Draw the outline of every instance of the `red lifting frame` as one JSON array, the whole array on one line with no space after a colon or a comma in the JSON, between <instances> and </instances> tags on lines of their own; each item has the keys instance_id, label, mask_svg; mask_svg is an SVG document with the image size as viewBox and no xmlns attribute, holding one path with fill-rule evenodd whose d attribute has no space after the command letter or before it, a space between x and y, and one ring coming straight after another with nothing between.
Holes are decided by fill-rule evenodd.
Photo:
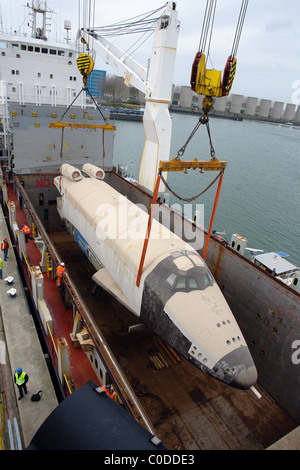
<instances>
[{"instance_id":1,"label":"red lifting frame","mask_svg":"<svg viewBox=\"0 0 300 470\"><path fill-rule=\"evenodd\" d=\"M145 258L149 240L154 213L156 205L158 193L159 186L161 178L160 174L158 174L151 204L150 214L149 214L147 230L146 237L144 241L144 244L141 257L138 273L136 282L136 286L139 287L143 268Z\"/></svg>"},{"instance_id":2,"label":"red lifting frame","mask_svg":"<svg viewBox=\"0 0 300 470\"><path fill-rule=\"evenodd\" d=\"M224 172L221 172L221 174L219 180L218 186L215 198L215 200L211 217L209 228L207 235L203 253L202 257L205 262L208 244L209 242L212 229L214 218L217 206L223 180Z\"/></svg>"}]
</instances>

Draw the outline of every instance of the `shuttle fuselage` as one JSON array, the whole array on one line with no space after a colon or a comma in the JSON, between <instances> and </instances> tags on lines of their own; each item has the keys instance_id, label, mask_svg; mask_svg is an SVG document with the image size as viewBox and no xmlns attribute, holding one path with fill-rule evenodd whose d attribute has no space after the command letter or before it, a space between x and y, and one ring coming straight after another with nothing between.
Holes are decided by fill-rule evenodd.
<instances>
[{"instance_id":1,"label":"shuttle fuselage","mask_svg":"<svg viewBox=\"0 0 300 470\"><path fill-rule=\"evenodd\" d=\"M87 163L81 171L67 165L62 165L62 175L55 178L55 184L61 195L58 199L58 210L62 218L70 222L84 238L105 269L96 273L95 280L109 291L113 291L112 282L119 291L119 297L134 313L138 318L178 352L200 369L214 377L236 388L247 389L254 385L257 379L257 372L245 340L235 319L224 297L205 263L196 250L155 220L153 222L140 285L136 287L136 281L149 215L103 181L103 171Z\"/></svg>"}]
</instances>

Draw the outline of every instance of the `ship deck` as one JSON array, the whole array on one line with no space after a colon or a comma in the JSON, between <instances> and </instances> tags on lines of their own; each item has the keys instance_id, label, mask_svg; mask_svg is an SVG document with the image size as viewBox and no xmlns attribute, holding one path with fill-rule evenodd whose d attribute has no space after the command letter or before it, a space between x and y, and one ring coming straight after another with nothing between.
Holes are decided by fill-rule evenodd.
<instances>
[{"instance_id":1,"label":"ship deck","mask_svg":"<svg viewBox=\"0 0 300 470\"><path fill-rule=\"evenodd\" d=\"M95 269L71 236L64 232L48 234L60 257L65 262L68 274L76 286L114 355L154 426L157 435L168 449L173 450L220 450L265 449L297 427L297 422L268 396L260 386L256 387L261 395L260 399L251 391L236 390L211 378L180 357L173 361L164 353L164 364L161 368L153 364L153 360L159 356L161 346L154 334L147 327L129 333L128 328L139 323L137 318L104 290L94 284L91 278ZM62 336L69 338L73 324L73 313L71 309L65 310L57 291L56 282L44 274L46 302L51 305L51 313L54 319L54 339ZM73 377L77 387L83 386L90 378L96 382L95 373L81 350L73 348L70 341L70 356ZM27 249L30 265L38 265L41 256L34 241L28 240ZM10 189L9 200L15 199L17 210L17 221L20 225L26 221L14 194Z\"/></svg>"},{"instance_id":2,"label":"ship deck","mask_svg":"<svg viewBox=\"0 0 300 470\"><path fill-rule=\"evenodd\" d=\"M51 238L59 254L66 264L67 270L81 293L115 356L133 387L141 395L140 400L153 424L160 422L155 427L158 436L168 449L264 449L292 430L298 424L283 410L257 385L257 389L262 396L259 400L253 392L233 389L207 376L183 358L175 364L157 369L150 360L151 355L159 352L155 335L147 328L131 333L127 332L129 327L138 323L137 318L99 286L94 295L90 296L94 286L91 275L94 269L82 251L69 235L57 232Z\"/></svg>"}]
</instances>

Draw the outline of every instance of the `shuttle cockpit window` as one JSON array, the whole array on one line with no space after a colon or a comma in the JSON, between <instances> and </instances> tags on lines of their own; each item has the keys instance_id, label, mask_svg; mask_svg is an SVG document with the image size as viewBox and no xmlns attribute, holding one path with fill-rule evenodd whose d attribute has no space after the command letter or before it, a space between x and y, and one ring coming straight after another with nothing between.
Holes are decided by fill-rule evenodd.
<instances>
[{"instance_id":1,"label":"shuttle cockpit window","mask_svg":"<svg viewBox=\"0 0 300 470\"><path fill-rule=\"evenodd\" d=\"M210 275L209 271L199 266L191 269L188 273L180 274L182 273L171 273L166 277L166 281L173 291L178 291L189 292L195 290L203 290L208 287L213 285L213 279Z\"/></svg>"}]
</instances>

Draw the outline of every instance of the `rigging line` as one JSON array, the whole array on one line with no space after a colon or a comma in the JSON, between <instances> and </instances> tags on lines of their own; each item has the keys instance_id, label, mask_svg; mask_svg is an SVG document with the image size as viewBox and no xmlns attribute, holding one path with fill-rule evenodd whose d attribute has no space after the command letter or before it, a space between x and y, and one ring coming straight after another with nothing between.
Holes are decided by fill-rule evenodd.
<instances>
[{"instance_id":1,"label":"rigging line","mask_svg":"<svg viewBox=\"0 0 300 470\"><path fill-rule=\"evenodd\" d=\"M240 10L238 19L237 23L236 30L233 43L231 56L233 56L236 49L236 46L238 39L240 27L242 15L243 10L244 0L242 2L242 4Z\"/></svg>"},{"instance_id":2,"label":"rigging line","mask_svg":"<svg viewBox=\"0 0 300 470\"><path fill-rule=\"evenodd\" d=\"M96 27L95 30L97 31L98 29L105 28L111 28L120 25L121 27L124 23L124 25L133 24L132 20L134 20L143 16L143 19L145 19L151 16L167 6L167 3L161 7L151 11L144 13L128 19L126 20L122 20L113 24L108 25L101 27ZM140 21L135 21L135 23L138 23Z\"/></svg>"},{"instance_id":3,"label":"rigging line","mask_svg":"<svg viewBox=\"0 0 300 470\"><path fill-rule=\"evenodd\" d=\"M87 91L90 97L94 103L96 107L101 115L104 121L106 122L106 119L97 103L92 95L89 90L88 87L84 87L83 90Z\"/></svg>"},{"instance_id":4,"label":"rigging line","mask_svg":"<svg viewBox=\"0 0 300 470\"><path fill-rule=\"evenodd\" d=\"M158 18L153 18L155 19L147 20L148 23L149 21L151 26L147 29L145 31L140 38L137 39L119 58L119 60L122 60L123 55L128 54L129 54L129 51L138 43L137 47L131 51L131 55L135 53L134 52L146 42L153 33L156 24L158 20ZM139 44L138 44L148 32L150 32L150 34ZM161 14L159 18L163 17L162 16Z\"/></svg>"},{"instance_id":5,"label":"rigging line","mask_svg":"<svg viewBox=\"0 0 300 470\"><path fill-rule=\"evenodd\" d=\"M209 0L207 0L205 12L203 22L201 33L199 44L199 46L198 51L202 51L203 49L202 50L202 45L204 30L204 24L207 13L208 6Z\"/></svg>"},{"instance_id":6,"label":"rigging line","mask_svg":"<svg viewBox=\"0 0 300 470\"><path fill-rule=\"evenodd\" d=\"M135 53L134 52L146 42L153 33L153 29L148 36L133 50L131 51L131 55ZM132 47L142 39L142 37L150 30L148 30L131 46L122 55L119 59L120 60L121 60L123 55L128 53Z\"/></svg>"},{"instance_id":7,"label":"rigging line","mask_svg":"<svg viewBox=\"0 0 300 470\"><path fill-rule=\"evenodd\" d=\"M71 103L63 114L61 118L61 122L63 120L65 116L68 111L72 106L77 99L80 95L82 92L84 88L83 87Z\"/></svg>"},{"instance_id":8,"label":"rigging line","mask_svg":"<svg viewBox=\"0 0 300 470\"><path fill-rule=\"evenodd\" d=\"M141 41L144 36L149 32L151 33L131 52L132 55L139 47L140 47L146 42L153 33L155 25L157 21L157 19L154 19L153 22L153 27L146 30L139 39L138 39L123 53L128 54L131 49L140 41ZM122 56L119 58L121 61Z\"/></svg>"},{"instance_id":9,"label":"rigging line","mask_svg":"<svg viewBox=\"0 0 300 470\"><path fill-rule=\"evenodd\" d=\"M205 51L204 50L207 38L207 31L210 12L211 2L211 0L207 0L207 11L204 18L203 23L202 29L203 29L202 33L201 52Z\"/></svg>"},{"instance_id":10,"label":"rigging line","mask_svg":"<svg viewBox=\"0 0 300 470\"><path fill-rule=\"evenodd\" d=\"M240 40L241 34L243 27L245 18L248 5L248 1L250 0L246 0L244 8L242 21L240 29L239 38L236 46L235 55L236 55Z\"/></svg>"},{"instance_id":11,"label":"rigging line","mask_svg":"<svg viewBox=\"0 0 300 470\"><path fill-rule=\"evenodd\" d=\"M103 30L116 30L121 29L125 27L133 26L141 24L148 23L153 21L153 18L147 18L149 19L143 18L145 19L141 19L135 22L131 22L121 23L117 25L110 25L98 27L95 28L96 33L97 32ZM155 16L154 19L156 18Z\"/></svg>"},{"instance_id":12,"label":"rigging line","mask_svg":"<svg viewBox=\"0 0 300 470\"><path fill-rule=\"evenodd\" d=\"M135 23L121 25L117 27L110 27L94 28L94 32L98 34L98 35L113 34L122 34L122 31L128 31L143 30L150 25L154 25L158 18L153 18L146 20Z\"/></svg>"},{"instance_id":13,"label":"rigging line","mask_svg":"<svg viewBox=\"0 0 300 470\"><path fill-rule=\"evenodd\" d=\"M214 1L213 14L211 26L209 41L208 45L207 54L206 62L205 66L206 66L210 50L211 41L212 37L213 26L215 17L216 8L217 0Z\"/></svg>"},{"instance_id":14,"label":"rigging line","mask_svg":"<svg viewBox=\"0 0 300 470\"><path fill-rule=\"evenodd\" d=\"M210 0L209 4L208 13L205 24L204 34L203 37L202 50L204 53L206 46L207 40L210 24L213 5L214 0Z\"/></svg>"},{"instance_id":15,"label":"rigging line","mask_svg":"<svg viewBox=\"0 0 300 470\"><path fill-rule=\"evenodd\" d=\"M243 0L240 11L237 26L233 43L231 55L232 57L236 55L239 43L242 30L246 13L248 5L249 0Z\"/></svg>"}]
</instances>

